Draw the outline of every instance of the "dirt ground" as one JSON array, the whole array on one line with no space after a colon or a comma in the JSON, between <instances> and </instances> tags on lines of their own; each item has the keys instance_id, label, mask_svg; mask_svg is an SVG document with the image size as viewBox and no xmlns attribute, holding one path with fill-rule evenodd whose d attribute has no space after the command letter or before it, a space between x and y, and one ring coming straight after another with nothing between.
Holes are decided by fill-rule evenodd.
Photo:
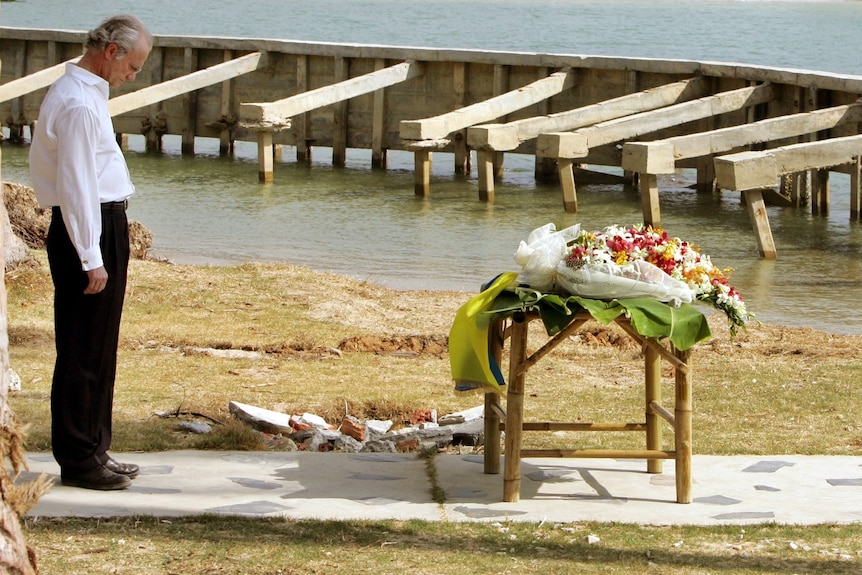
<instances>
[{"instance_id":1,"label":"dirt ground","mask_svg":"<svg viewBox=\"0 0 862 575\"><path fill-rule=\"evenodd\" d=\"M366 283L360 283L350 279L327 276L326 301L313 303L309 312L313 316L334 319L344 324L362 328L374 334L356 337L341 343L343 351L367 351L376 353L441 355L448 352L445 339L456 311L472 295L461 292L396 291ZM713 338L697 345L698 355L705 354L733 357L734 361L766 362L792 359L806 363L842 359L848 362L862 362L862 336L832 334L814 329L789 327L754 322L731 337L724 314L717 312L708 315ZM615 326L603 326L594 322L588 324L575 336L579 342L596 351L616 349L638 354L640 346ZM530 333L536 333L536 344L541 345L544 330L533 328Z\"/></svg>"}]
</instances>

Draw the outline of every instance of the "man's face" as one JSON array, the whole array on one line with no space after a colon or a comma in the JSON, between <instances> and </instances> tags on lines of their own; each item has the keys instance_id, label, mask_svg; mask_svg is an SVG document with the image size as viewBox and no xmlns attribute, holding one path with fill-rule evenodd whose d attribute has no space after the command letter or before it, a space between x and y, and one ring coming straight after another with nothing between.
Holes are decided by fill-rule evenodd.
<instances>
[{"instance_id":1,"label":"man's face","mask_svg":"<svg viewBox=\"0 0 862 575\"><path fill-rule=\"evenodd\" d=\"M109 63L104 72L104 78L111 87L117 87L129 80L134 80L137 74L141 71L150 52L151 48L146 39L142 36L132 50L124 55L122 55L119 49L115 44L111 44L106 48L105 53L109 58Z\"/></svg>"}]
</instances>

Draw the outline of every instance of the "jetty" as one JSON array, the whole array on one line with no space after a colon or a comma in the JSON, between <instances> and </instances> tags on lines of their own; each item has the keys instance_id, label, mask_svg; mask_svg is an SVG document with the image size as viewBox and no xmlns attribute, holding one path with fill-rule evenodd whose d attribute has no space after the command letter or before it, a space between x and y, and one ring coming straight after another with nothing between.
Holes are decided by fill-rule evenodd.
<instances>
[{"instance_id":1,"label":"jetty","mask_svg":"<svg viewBox=\"0 0 862 575\"><path fill-rule=\"evenodd\" d=\"M221 155L231 155L238 140L257 143L260 181L272 181L285 146L295 148L297 162L310 162L315 148L331 148L333 165L345 165L347 149L369 149L373 168L386 169L389 150L403 150L414 154L414 193L424 197L432 193L431 164L435 151L454 157L453 171L468 174L476 164L480 201L492 202L507 154L534 155L536 178L560 182L561 210L577 212L577 181L595 166L616 168L620 185L635 186L641 196L644 224L661 225L659 176L683 169L696 169L699 190L737 190L747 206L760 254L769 259L777 255L765 207L770 200L826 214L830 201L829 173L850 174L850 219L862 220L862 76L713 62L301 42L287 40L157 35L145 70L113 93L109 104L120 143L128 134L143 134L148 150L160 150L165 135L180 136L182 154L194 155L197 138L217 138ZM25 143L38 117L39 106L49 85L81 54L84 31L0 28L0 121L8 130L10 143Z\"/></svg>"}]
</instances>

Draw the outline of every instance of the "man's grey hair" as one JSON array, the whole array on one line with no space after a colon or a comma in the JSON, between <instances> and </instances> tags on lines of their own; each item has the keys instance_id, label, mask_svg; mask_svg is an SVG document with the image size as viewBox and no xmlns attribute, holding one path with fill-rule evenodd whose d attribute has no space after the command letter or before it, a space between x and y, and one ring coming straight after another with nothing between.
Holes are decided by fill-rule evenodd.
<instances>
[{"instance_id":1,"label":"man's grey hair","mask_svg":"<svg viewBox=\"0 0 862 575\"><path fill-rule=\"evenodd\" d=\"M111 44L115 44L119 50L118 58L121 58L134 49L137 41L142 34L146 37L150 45L152 45L152 35L137 17L130 15L116 15L106 19L96 28L88 32L84 45L84 50L87 51L91 49L104 50Z\"/></svg>"}]
</instances>

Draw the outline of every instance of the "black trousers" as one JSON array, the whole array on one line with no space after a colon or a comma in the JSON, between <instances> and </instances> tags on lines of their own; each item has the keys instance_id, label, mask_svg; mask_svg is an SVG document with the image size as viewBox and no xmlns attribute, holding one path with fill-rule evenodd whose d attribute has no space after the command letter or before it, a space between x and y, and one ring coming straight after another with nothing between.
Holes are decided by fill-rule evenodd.
<instances>
[{"instance_id":1,"label":"black trousers","mask_svg":"<svg viewBox=\"0 0 862 575\"><path fill-rule=\"evenodd\" d=\"M46 244L51 273L55 289L54 310L56 357L51 396L53 454L64 474L83 473L105 463L111 442L113 397L120 323L124 301L129 257L129 232L125 208L120 204L102 204L102 230L100 247L108 277L106 288L98 294L86 295L82 293L88 283L87 275L81 268L81 261L68 235L59 208L54 207Z\"/></svg>"}]
</instances>

